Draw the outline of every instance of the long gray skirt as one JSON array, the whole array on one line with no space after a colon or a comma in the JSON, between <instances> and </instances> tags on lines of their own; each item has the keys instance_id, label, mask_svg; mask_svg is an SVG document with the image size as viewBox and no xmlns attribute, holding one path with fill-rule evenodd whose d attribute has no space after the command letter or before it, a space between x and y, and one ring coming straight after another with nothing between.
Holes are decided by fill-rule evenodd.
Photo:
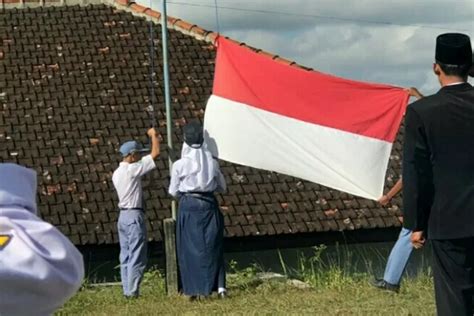
<instances>
[{"instance_id":1,"label":"long gray skirt","mask_svg":"<svg viewBox=\"0 0 474 316\"><path fill-rule=\"evenodd\" d=\"M188 195L183 195L180 199L177 226L177 251L179 267L181 279L182 291L185 295L194 296L201 295L205 296L209 295L219 287L225 288L225 272L223 252L223 233L224 225L223 216L220 211L215 197L211 195L207 195L200 197Z\"/></svg>"}]
</instances>

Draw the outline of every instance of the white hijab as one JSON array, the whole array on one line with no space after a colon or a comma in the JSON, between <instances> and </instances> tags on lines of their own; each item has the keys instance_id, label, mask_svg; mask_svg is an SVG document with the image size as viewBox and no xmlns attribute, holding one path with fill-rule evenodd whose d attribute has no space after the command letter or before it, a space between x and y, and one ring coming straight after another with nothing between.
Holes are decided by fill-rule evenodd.
<instances>
[{"instance_id":1,"label":"white hijab","mask_svg":"<svg viewBox=\"0 0 474 316\"><path fill-rule=\"evenodd\" d=\"M183 142L182 152L181 154L182 166L180 174L181 182L182 186L191 190L200 191L200 190L205 191L212 185L217 174L218 168L216 163L211 153L208 149L206 143L204 143L199 147L192 147Z\"/></svg>"}]
</instances>

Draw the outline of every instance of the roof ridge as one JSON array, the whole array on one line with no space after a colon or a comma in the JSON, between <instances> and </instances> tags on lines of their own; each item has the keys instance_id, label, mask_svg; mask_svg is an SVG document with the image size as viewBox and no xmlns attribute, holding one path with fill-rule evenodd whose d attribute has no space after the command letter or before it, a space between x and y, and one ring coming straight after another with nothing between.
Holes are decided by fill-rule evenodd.
<instances>
[{"instance_id":1,"label":"roof ridge","mask_svg":"<svg viewBox=\"0 0 474 316\"><path fill-rule=\"evenodd\" d=\"M17 8L42 7L76 5L97 5L102 4L111 6L124 11L129 12L136 16L143 17L156 23L161 24L161 12L154 10L151 8L139 4L134 0L0 0L0 9ZM168 16L167 21L168 27L184 34L215 45L215 42L219 35L218 32L211 31L204 29L197 25L176 17ZM304 70L313 71L313 69L308 67L303 66L294 61L283 58L278 55L250 46L244 43L228 37L224 36L227 39L241 46L245 46L257 53L267 56L281 63L288 65L297 67Z\"/></svg>"},{"instance_id":2,"label":"roof ridge","mask_svg":"<svg viewBox=\"0 0 474 316\"><path fill-rule=\"evenodd\" d=\"M214 43L219 34L215 32L206 30L196 25L175 17L167 16L167 23L169 28L179 31L184 34L192 36L199 40L203 40L207 42ZM102 3L111 5L119 9L127 11L137 16L144 17L153 21L161 25L161 12L152 9L152 8L141 5L132 0L102 0Z\"/></svg>"},{"instance_id":3,"label":"roof ridge","mask_svg":"<svg viewBox=\"0 0 474 316\"><path fill-rule=\"evenodd\" d=\"M217 32L206 30L197 25L181 19L170 16L167 16L167 23L169 27L184 34L192 36L197 39L206 41L214 45L216 40L221 35ZM152 8L140 5L133 0L102 0L103 3L112 5L119 9L124 9L135 15L151 19L155 22L161 24L161 12L153 10ZM309 71L313 71L313 69L299 64L294 61L283 58L278 55L259 49L253 47L226 36L223 37L241 46L245 46L257 53L267 56L281 63L288 65L297 67Z\"/></svg>"}]
</instances>

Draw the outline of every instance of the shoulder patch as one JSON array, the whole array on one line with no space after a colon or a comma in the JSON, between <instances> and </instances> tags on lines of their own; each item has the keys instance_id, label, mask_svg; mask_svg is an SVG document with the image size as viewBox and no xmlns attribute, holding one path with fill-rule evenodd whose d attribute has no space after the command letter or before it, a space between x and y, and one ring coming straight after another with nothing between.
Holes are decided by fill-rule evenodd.
<instances>
[{"instance_id":1,"label":"shoulder patch","mask_svg":"<svg viewBox=\"0 0 474 316\"><path fill-rule=\"evenodd\" d=\"M0 251L4 249L8 245L12 238L12 236L10 235L6 235L0 234Z\"/></svg>"}]
</instances>

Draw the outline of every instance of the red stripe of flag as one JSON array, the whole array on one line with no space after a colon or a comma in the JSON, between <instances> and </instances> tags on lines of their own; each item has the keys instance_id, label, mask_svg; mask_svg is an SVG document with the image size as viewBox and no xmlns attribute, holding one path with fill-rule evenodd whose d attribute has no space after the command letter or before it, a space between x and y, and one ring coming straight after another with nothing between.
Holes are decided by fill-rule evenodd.
<instances>
[{"instance_id":1,"label":"red stripe of flag","mask_svg":"<svg viewBox=\"0 0 474 316\"><path fill-rule=\"evenodd\" d=\"M254 52L221 37L218 41L218 49L213 90L213 94L225 98L264 110L299 120L390 142L394 141L409 98L408 93L402 88L386 85L361 82L344 79L322 73L306 70L276 62L268 57Z\"/></svg>"}]
</instances>

